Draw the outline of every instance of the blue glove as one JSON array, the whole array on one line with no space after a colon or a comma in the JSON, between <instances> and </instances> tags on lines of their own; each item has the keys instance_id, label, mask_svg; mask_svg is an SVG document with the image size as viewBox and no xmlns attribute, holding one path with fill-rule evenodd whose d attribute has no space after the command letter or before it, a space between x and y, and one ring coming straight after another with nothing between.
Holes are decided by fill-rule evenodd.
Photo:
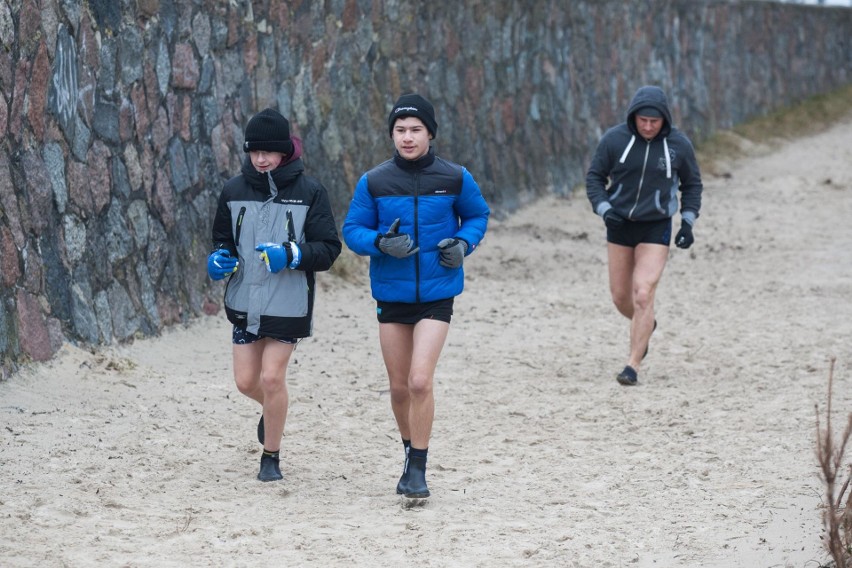
<instances>
[{"instance_id":1,"label":"blue glove","mask_svg":"<svg viewBox=\"0 0 852 568\"><path fill-rule=\"evenodd\" d=\"M260 244L256 246L256 250L261 252L260 259L266 263L267 270L273 273L277 273L285 268L295 269L299 265L302 256L301 251L297 244L293 241L279 244L269 242Z\"/></svg>"},{"instance_id":2,"label":"blue glove","mask_svg":"<svg viewBox=\"0 0 852 568\"><path fill-rule=\"evenodd\" d=\"M209 277L213 280L218 281L235 272L238 268L239 263L238 259L231 257L231 253L226 249L219 249L209 254L207 262L207 269Z\"/></svg>"}]
</instances>

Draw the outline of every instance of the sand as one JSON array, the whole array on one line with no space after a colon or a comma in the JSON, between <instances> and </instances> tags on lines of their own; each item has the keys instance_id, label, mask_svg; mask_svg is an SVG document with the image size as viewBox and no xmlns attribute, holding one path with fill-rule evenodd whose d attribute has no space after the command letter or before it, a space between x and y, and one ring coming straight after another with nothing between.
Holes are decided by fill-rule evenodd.
<instances>
[{"instance_id":1,"label":"sand","mask_svg":"<svg viewBox=\"0 0 852 568\"><path fill-rule=\"evenodd\" d=\"M436 376L436 412L428 472L432 498L413 507L394 493L403 455L391 412L364 265L356 262L357 279L320 274L314 338L301 342L289 371L290 411L282 447L282 483L256 481L260 447L254 438L259 407L238 393L232 381L229 330L222 314L165 331L161 337L89 351L66 344L54 361L26 366L0 385L0 565L5 567L58 566L352 566L815 567L829 559L821 543L824 490L815 462L816 407L824 416L830 357L836 357L833 419L839 430L852 406L852 122L847 121L819 135L758 146L743 144L743 156L705 176L704 206L690 251L673 249L656 298L658 326L636 388L620 387L613 378L627 360L627 323L613 308L608 293L603 222L592 214L585 196L541 199L505 220L493 220L481 248L465 261L468 278Z\"/></svg>"}]
</instances>

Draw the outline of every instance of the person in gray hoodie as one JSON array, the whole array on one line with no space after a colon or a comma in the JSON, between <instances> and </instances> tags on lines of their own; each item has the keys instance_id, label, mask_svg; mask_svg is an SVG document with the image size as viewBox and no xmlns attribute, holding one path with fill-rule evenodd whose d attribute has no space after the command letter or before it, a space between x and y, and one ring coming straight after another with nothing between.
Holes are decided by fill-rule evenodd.
<instances>
[{"instance_id":1,"label":"person in gray hoodie","mask_svg":"<svg viewBox=\"0 0 852 568\"><path fill-rule=\"evenodd\" d=\"M637 385L640 365L648 352L649 340L657 324L654 312L655 293L668 258L672 229L672 218L678 211L678 192L680 192L680 228L675 238L676 247L688 249L694 242L693 228L699 215L703 185L692 143L686 135L674 127L666 95L658 86L643 86L636 92L628 108L626 121L607 130L598 145L586 176L586 191L594 212L604 220L606 226L611 297L618 311L630 320L630 350L627 365L615 376L622 385Z\"/></svg>"}]
</instances>

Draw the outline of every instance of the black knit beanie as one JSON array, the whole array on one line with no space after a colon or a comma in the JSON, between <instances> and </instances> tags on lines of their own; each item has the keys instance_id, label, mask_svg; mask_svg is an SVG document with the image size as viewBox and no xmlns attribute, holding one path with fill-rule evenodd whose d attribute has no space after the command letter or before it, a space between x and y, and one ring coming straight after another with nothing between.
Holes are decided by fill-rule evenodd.
<instances>
[{"instance_id":1,"label":"black knit beanie","mask_svg":"<svg viewBox=\"0 0 852 568\"><path fill-rule=\"evenodd\" d=\"M388 122L389 132L392 137L394 125L396 120L403 117L410 116L418 118L423 122L433 139L436 137L437 125L432 104L428 100L417 94L404 94L398 99L389 115Z\"/></svg>"},{"instance_id":2,"label":"black knit beanie","mask_svg":"<svg viewBox=\"0 0 852 568\"><path fill-rule=\"evenodd\" d=\"M274 109L268 108L253 116L249 121L245 130L245 140L243 150L247 152L260 150L265 151L279 152L288 155L292 155L294 148L290 135L289 121Z\"/></svg>"}]
</instances>

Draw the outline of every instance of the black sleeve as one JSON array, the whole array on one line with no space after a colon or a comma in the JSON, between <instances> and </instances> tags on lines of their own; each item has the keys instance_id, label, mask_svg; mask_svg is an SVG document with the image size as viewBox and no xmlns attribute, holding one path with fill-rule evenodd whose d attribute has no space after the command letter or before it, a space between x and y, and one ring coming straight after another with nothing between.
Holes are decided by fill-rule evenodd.
<instances>
[{"instance_id":1,"label":"black sleeve","mask_svg":"<svg viewBox=\"0 0 852 568\"><path fill-rule=\"evenodd\" d=\"M590 166L586 175L586 193L594 212L600 215L599 208L602 203L608 201L608 195L606 189L608 184L612 166L608 150L608 146L605 138L600 141L597 147Z\"/></svg>"},{"instance_id":2,"label":"black sleeve","mask_svg":"<svg viewBox=\"0 0 852 568\"><path fill-rule=\"evenodd\" d=\"M341 243L326 190L322 185L318 185L307 214L304 227L305 241L299 245L302 253L302 258L297 270L310 271L322 271L329 270L341 251Z\"/></svg>"},{"instance_id":3,"label":"black sleeve","mask_svg":"<svg viewBox=\"0 0 852 568\"><path fill-rule=\"evenodd\" d=\"M217 208L213 223L212 232L212 250L217 250L223 248L228 249L233 256L237 257L237 251L234 240L232 229L232 225L231 212L226 194L226 190L224 188L219 197Z\"/></svg>"}]
</instances>

